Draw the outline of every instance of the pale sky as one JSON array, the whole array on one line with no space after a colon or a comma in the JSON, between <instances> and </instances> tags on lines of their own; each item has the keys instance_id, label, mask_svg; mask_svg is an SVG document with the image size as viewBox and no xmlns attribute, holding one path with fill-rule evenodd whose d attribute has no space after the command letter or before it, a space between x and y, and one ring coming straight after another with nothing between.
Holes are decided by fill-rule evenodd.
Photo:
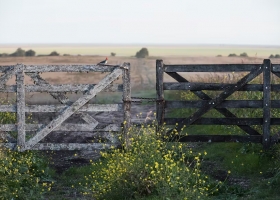
<instances>
[{"instance_id":1,"label":"pale sky","mask_svg":"<svg viewBox=\"0 0 280 200\"><path fill-rule=\"evenodd\" d=\"M19 43L24 44L72 43L105 44L208 44L263 45L280 45L280 0L0 0L0 44L15 44Z\"/></svg>"}]
</instances>

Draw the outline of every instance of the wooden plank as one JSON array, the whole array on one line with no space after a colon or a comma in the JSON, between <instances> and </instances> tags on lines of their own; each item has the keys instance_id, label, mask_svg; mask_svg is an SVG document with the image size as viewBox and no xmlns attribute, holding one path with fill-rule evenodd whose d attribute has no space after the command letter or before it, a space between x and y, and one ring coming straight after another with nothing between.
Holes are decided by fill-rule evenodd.
<instances>
[{"instance_id":1,"label":"wooden plank","mask_svg":"<svg viewBox=\"0 0 280 200\"><path fill-rule=\"evenodd\" d=\"M110 66L106 65L25 65L24 68L25 72L111 72L116 69L120 67L119 65L114 65Z\"/></svg>"},{"instance_id":2,"label":"wooden plank","mask_svg":"<svg viewBox=\"0 0 280 200\"><path fill-rule=\"evenodd\" d=\"M113 147L117 147L117 145L112 143L37 143L39 144L35 144L31 149L32 150L49 150L53 151L60 150L81 150L92 151L97 150L110 149ZM0 143L0 147L6 147L4 148L14 149L16 145L15 143Z\"/></svg>"},{"instance_id":3,"label":"wooden plank","mask_svg":"<svg viewBox=\"0 0 280 200\"><path fill-rule=\"evenodd\" d=\"M226 100L216 107L217 108L263 108L263 100ZM192 100L194 101L165 101L165 108L171 109L172 108L199 108L204 105L207 100L196 100L198 101ZM280 100L271 100L271 108L280 108Z\"/></svg>"},{"instance_id":4,"label":"wooden plank","mask_svg":"<svg viewBox=\"0 0 280 200\"><path fill-rule=\"evenodd\" d=\"M271 70L274 74L274 72L279 73L280 71L280 64L272 64L272 66Z\"/></svg>"},{"instance_id":5,"label":"wooden plank","mask_svg":"<svg viewBox=\"0 0 280 200\"><path fill-rule=\"evenodd\" d=\"M43 85L45 86L50 85L47 81L42 78L41 77L38 73L27 73L25 74L29 76L35 81L33 82L37 85ZM50 92L50 94L53 98L58 100L63 104L69 104L70 106L71 102L69 100L67 96L66 96L61 92Z\"/></svg>"},{"instance_id":6,"label":"wooden plank","mask_svg":"<svg viewBox=\"0 0 280 200\"><path fill-rule=\"evenodd\" d=\"M81 112L106 112L119 111L123 111L123 105L121 104L87 104L78 110ZM67 105L26 105L25 108L25 112L62 112L60 111L68 107ZM16 105L0 105L0 112L15 112L18 110L17 109Z\"/></svg>"},{"instance_id":7,"label":"wooden plank","mask_svg":"<svg viewBox=\"0 0 280 200\"><path fill-rule=\"evenodd\" d=\"M241 79L234 85L225 90L219 95L215 98L211 100L210 100L206 103L197 111L189 117L182 121L180 124L190 125L191 124L207 112L218 105L240 88L252 80L262 72L262 67L260 67L258 68L253 70L248 74Z\"/></svg>"},{"instance_id":8,"label":"wooden plank","mask_svg":"<svg viewBox=\"0 0 280 200\"><path fill-rule=\"evenodd\" d=\"M81 97L75 102L70 106L63 111L57 118L53 120L47 125L45 127L38 131L36 135L28 141L26 143L26 149L30 149L32 147L41 140L53 130L60 125L70 116L77 111L91 99L99 92L106 87L113 81L119 77L122 73L122 71L119 67L112 72L112 73L108 75L98 83L95 87L88 91L85 95Z\"/></svg>"},{"instance_id":9,"label":"wooden plank","mask_svg":"<svg viewBox=\"0 0 280 200\"><path fill-rule=\"evenodd\" d=\"M204 65L198 64L189 64L187 65L165 65L164 68L164 72L238 72L251 71L257 68L261 66L258 64L214 64L216 65L210 64L202 64Z\"/></svg>"},{"instance_id":10,"label":"wooden plank","mask_svg":"<svg viewBox=\"0 0 280 200\"><path fill-rule=\"evenodd\" d=\"M4 65L6 66L3 65L1 66L0 67L0 73L6 73L6 72L11 70L12 68L13 70L16 65Z\"/></svg>"},{"instance_id":11,"label":"wooden plank","mask_svg":"<svg viewBox=\"0 0 280 200\"><path fill-rule=\"evenodd\" d=\"M249 142L256 143L261 143L262 141L262 136L260 135L249 136L233 135L188 135L186 136L175 136L174 141L183 142L210 142L208 143L215 142L238 142L245 143Z\"/></svg>"},{"instance_id":12,"label":"wooden plank","mask_svg":"<svg viewBox=\"0 0 280 200\"><path fill-rule=\"evenodd\" d=\"M63 84L59 85L25 85L25 92L84 92L88 90L90 88L95 86L97 84ZM122 92L123 90L123 85L121 84L113 84L102 90L105 92ZM9 85L4 88L0 88L0 92L10 92L8 93L16 92L16 85Z\"/></svg>"},{"instance_id":13,"label":"wooden plank","mask_svg":"<svg viewBox=\"0 0 280 200\"><path fill-rule=\"evenodd\" d=\"M2 147L3 148L7 148L13 150L16 148L17 143L0 143L0 151Z\"/></svg>"},{"instance_id":14,"label":"wooden plank","mask_svg":"<svg viewBox=\"0 0 280 200\"><path fill-rule=\"evenodd\" d=\"M156 112L156 117L158 125L158 129L159 131L159 126L162 126L164 121L163 122L164 116L164 92L163 87L164 69L164 65L162 60L156 60L156 87L157 95Z\"/></svg>"},{"instance_id":15,"label":"wooden plank","mask_svg":"<svg viewBox=\"0 0 280 200\"><path fill-rule=\"evenodd\" d=\"M200 118L191 124L192 125L262 125L263 123L263 118ZM185 119L183 118L165 118L164 120L167 126L168 125L175 125L177 122L178 124ZM280 119L278 120L276 120L275 123L280 123ZM184 125L188 125L190 124L181 124Z\"/></svg>"},{"instance_id":16,"label":"wooden plank","mask_svg":"<svg viewBox=\"0 0 280 200\"><path fill-rule=\"evenodd\" d=\"M208 90L218 90L222 91L229 87L231 87L235 84L217 83L206 83L200 82L202 83L197 82L193 83L187 82L179 83L169 82L165 82L163 85L164 90L189 90L193 91ZM248 84L246 85L245 85L237 91L263 91L263 85L261 84ZM280 85L278 84L279 85L274 85L275 92L276 91L280 91Z\"/></svg>"},{"instance_id":17,"label":"wooden plank","mask_svg":"<svg viewBox=\"0 0 280 200\"><path fill-rule=\"evenodd\" d=\"M16 81L17 85L17 93L16 97L17 105L17 145L19 149L20 150L25 148L25 102L24 77L23 65L17 65Z\"/></svg>"},{"instance_id":18,"label":"wooden plank","mask_svg":"<svg viewBox=\"0 0 280 200\"><path fill-rule=\"evenodd\" d=\"M270 87L271 79L271 63L269 59L265 59L263 65L263 139L262 143L264 148L266 149L270 147L270 131L271 115L270 111L271 107L271 85Z\"/></svg>"},{"instance_id":19,"label":"wooden plank","mask_svg":"<svg viewBox=\"0 0 280 200\"><path fill-rule=\"evenodd\" d=\"M215 106L215 109L226 117L237 118L235 115L228 110L224 108L216 108ZM251 135L259 135L259 133L255 130L249 126L245 126L239 125L237 126L242 129L244 131ZM173 78L179 82L190 82L184 78L177 73L175 72L168 72L167 74L171 76ZM211 100L211 96L210 98L208 95L201 91L192 91L193 93L201 99L204 100ZM180 124L179 127L176 129L179 130L182 128ZM172 130L168 132L171 133Z\"/></svg>"},{"instance_id":20,"label":"wooden plank","mask_svg":"<svg viewBox=\"0 0 280 200\"><path fill-rule=\"evenodd\" d=\"M128 63L124 63L123 72L123 77L122 75L123 83L123 104L124 111L123 109L124 117L123 128L123 132L125 140L125 146L126 144L127 148L130 143L129 136L129 132L131 125L131 94L130 75L130 64Z\"/></svg>"},{"instance_id":21,"label":"wooden plank","mask_svg":"<svg viewBox=\"0 0 280 200\"><path fill-rule=\"evenodd\" d=\"M53 131L81 132L93 131L98 132L104 132L111 131L116 132L121 130L121 129L120 125L115 124L111 124L107 126L104 128L96 128L87 124L79 124L69 123L65 123L55 128ZM26 124L25 127L25 131L37 131L40 129L44 128L45 125L43 124ZM0 131L17 131L17 126L14 124L0 124Z\"/></svg>"},{"instance_id":22,"label":"wooden plank","mask_svg":"<svg viewBox=\"0 0 280 200\"><path fill-rule=\"evenodd\" d=\"M72 103L68 98L68 97L61 92L52 92L50 93L52 97L59 100L62 104L71 105ZM77 116L78 114L83 120L87 122L91 121L93 123L89 123L88 126L96 127L98 125L98 121L97 121L92 117L87 114L88 113L81 112L77 112ZM36 82L34 83L38 85L42 85L46 86L50 85L48 82L41 78L39 74L37 73L25 73L29 76ZM97 85L94 86L94 87L88 88L88 92L89 91L93 88L97 87ZM107 88L110 84L106 86Z\"/></svg>"}]
</instances>

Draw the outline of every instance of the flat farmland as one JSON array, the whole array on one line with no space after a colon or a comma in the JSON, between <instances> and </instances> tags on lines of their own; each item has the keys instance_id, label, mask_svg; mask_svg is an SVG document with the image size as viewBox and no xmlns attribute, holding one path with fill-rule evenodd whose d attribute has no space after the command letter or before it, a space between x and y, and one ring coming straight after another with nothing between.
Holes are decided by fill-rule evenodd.
<instances>
[{"instance_id":1,"label":"flat farmland","mask_svg":"<svg viewBox=\"0 0 280 200\"><path fill-rule=\"evenodd\" d=\"M143 47L148 48L150 56L212 56L222 55L223 56L227 56L232 53L239 55L245 51L250 57L268 57L272 54L280 54L280 46L241 46L219 45L89 45L80 45L76 44L62 45L57 44L49 45L34 45L18 44L16 45L0 45L0 53L13 53L19 47L25 50L32 49L36 51L37 55L47 55L53 51L57 51L61 55L65 54L78 55L92 55L109 56L113 51L118 56L133 56Z\"/></svg>"}]
</instances>

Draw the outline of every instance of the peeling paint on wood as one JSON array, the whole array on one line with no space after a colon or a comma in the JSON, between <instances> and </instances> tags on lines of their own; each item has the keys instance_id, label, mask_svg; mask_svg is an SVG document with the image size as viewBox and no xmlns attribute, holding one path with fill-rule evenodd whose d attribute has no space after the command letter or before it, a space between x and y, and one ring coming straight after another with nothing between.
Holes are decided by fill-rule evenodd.
<instances>
[{"instance_id":1,"label":"peeling paint on wood","mask_svg":"<svg viewBox=\"0 0 280 200\"><path fill-rule=\"evenodd\" d=\"M81 112L104 112L119 111L123 111L123 104L87 104L85 105L78 110ZM60 112L64 109L68 107L67 105L26 105L25 108L25 112ZM18 110L17 109L16 105L0 105L0 112L15 112Z\"/></svg>"},{"instance_id":2,"label":"peeling paint on wood","mask_svg":"<svg viewBox=\"0 0 280 200\"><path fill-rule=\"evenodd\" d=\"M93 88L87 92L84 96L81 97L75 102L70 106L61 112L61 114L47 125L39 131L38 131L36 135L28 141L26 143L26 148L29 149L41 140L48 134L63 122L70 116L84 105L91 99L99 92L106 87L113 81L122 74L122 70L120 69L115 69L112 73L108 75L102 80Z\"/></svg>"},{"instance_id":3,"label":"peeling paint on wood","mask_svg":"<svg viewBox=\"0 0 280 200\"><path fill-rule=\"evenodd\" d=\"M116 124L111 124L102 129L98 129L87 124L79 124L69 123L65 123L52 130L55 131L75 131L75 132L79 131L83 132L87 131L104 132L112 131L117 132L121 130L121 126ZM17 126L14 124L0 124L0 131L17 131ZM42 124L26 124L25 126L25 130L28 131L38 131L36 130L41 129L46 125Z\"/></svg>"}]
</instances>

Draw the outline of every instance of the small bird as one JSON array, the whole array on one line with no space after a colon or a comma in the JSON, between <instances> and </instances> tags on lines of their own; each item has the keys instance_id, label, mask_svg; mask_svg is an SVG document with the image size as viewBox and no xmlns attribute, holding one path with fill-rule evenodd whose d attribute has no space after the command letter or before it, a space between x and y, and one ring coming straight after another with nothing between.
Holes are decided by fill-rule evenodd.
<instances>
[{"instance_id":1,"label":"small bird","mask_svg":"<svg viewBox=\"0 0 280 200\"><path fill-rule=\"evenodd\" d=\"M107 64L107 60L108 60L106 56L106 59L98 63L99 66L99 64L103 65Z\"/></svg>"}]
</instances>

